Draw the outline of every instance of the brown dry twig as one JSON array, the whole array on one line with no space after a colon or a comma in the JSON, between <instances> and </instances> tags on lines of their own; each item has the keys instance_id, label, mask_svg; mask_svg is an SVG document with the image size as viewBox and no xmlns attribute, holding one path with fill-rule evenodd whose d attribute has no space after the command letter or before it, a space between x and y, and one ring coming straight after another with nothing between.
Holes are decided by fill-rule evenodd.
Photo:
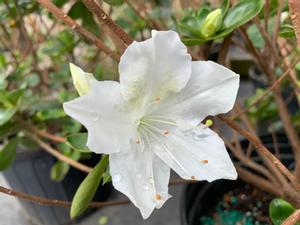
<instances>
[{"instance_id":1,"label":"brown dry twig","mask_svg":"<svg viewBox=\"0 0 300 225\"><path fill-rule=\"evenodd\" d=\"M118 62L120 58L120 56L113 51L104 44L101 40L81 26L75 21L60 9L54 5L51 1L47 0L37 0L38 2L48 10L57 18L61 20L79 34L94 44L111 58Z\"/></svg>"},{"instance_id":2,"label":"brown dry twig","mask_svg":"<svg viewBox=\"0 0 300 225\"><path fill-rule=\"evenodd\" d=\"M78 162L64 155L58 151L53 148L45 142L35 135L27 133L27 135L31 138L41 147L50 154L57 158L58 159L67 163L75 168L79 170L87 173L91 171L92 169L92 168Z\"/></svg>"},{"instance_id":3,"label":"brown dry twig","mask_svg":"<svg viewBox=\"0 0 300 225\"><path fill-rule=\"evenodd\" d=\"M62 207L66 208L70 208L71 204L71 202L53 199L44 198L39 196L27 194L22 192L20 192L0 186L0 191L1 193L16 197L20 199L36 203L43 205L48 205ZM122 200L118 200L102 202L92 202L89 204L89 208L99 208L109 206L113 206L126 204L130 203L130 201L126 199ZM196 182L192 180L188 180L176 179L169 182L170 186L178 185L183 184Z\"/></svg>"},{"instance_id":4,"label":"brown dry twig","mask_svg":"<svg viewBox=\"0 0 300 225\"><path fill-rule=\"evenodd\" d=\"M289 8L291 16L292 21L296 35L298 46L300 49L300 7L299 0L289 0Z\"/></svg>"},{"instance_id":5,"label":"brown dry twig","mask_svg":"<svg viewBox=\"0 0 300 225\"><path fill-rule=\"evenodd\" d=\"M285 220L282 224L283 225L293 225L300 221L300 209L297 210Z\"/></svg>"}]
</instances>

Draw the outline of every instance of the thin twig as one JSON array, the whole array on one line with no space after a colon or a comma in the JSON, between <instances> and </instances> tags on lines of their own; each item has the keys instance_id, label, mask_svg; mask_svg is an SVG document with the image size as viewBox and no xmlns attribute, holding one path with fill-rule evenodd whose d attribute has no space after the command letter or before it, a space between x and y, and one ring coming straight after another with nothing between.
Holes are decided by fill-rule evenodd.
<instances>
[{"instance_id":1,"label":"thin twig","mask_svg":"<svg viewBox=\"0 0 300 225\"><path fill-rule=\"evenodd\" d=\"M37 0L40 4L46 8L56 17L61 20L79 34L94 44L111 58L118 62L120 58L120 56L113 51L104 44L101 40L81 26L75 21L60 9L54 5L51 1L47 0Z\"/></svg>"},{"instance_id":2,"label":"thin twig","mask_svg":"<svg viewBox=\"0 0 300 225\"><path fill-rule=\"evenodd\" d=\"M79 170L87 173L91 171L92 169L92 168L78 162L62 154L58 151L53 148L45 142L39 138L35 135L30 134L26 134L29 136L41 147L46 151L58 159L67 163L75 168Z\"/></svg>"},{"instance_id":3,"label":"thin twig","mask_svg":"<svg viewBox=\"0 0 300 225\"><path fill-rule=\"evenodd\" d=\"M295 225L296 223L300 221L300 209L297 210L285 220L282 224L283 225Z\"/></svg>"},{"instance_id":4,"label":"thin twig","mask_svg":"<svg viewBox=\"0 0 300 225\"><path fill-rule=\"evenodd\" d=\"M96 16L99 21L100 22L106 25L116 36L117 37L121 39L125 47L126 47L131 44L133 40L122 28L118 26L94 0L84 0L82 1L91 12Z\"/></svg>"},{"instance_id":5,"label":"thin twig","mask_svg":"<svg viewBox=\"0 0 300 225\"><path fill-rule=\"evenodd\" d=\"M48 205L62 207L66 208L70 208L71 204L71 202L45 198L34 195L32 195L10 189L0 186L0 191L1 193L16 197L18 198L43 205ZM130 203L130 201L126 199L124 200L118 200L102 202L91 202L88 207L91 208L99 208L109 206L113 206L126 204ZM171 186L190 183L194 183L196 181L190 180L174 179L176 180L171 180L169 184Z\"/></svg>"},{"instance_id":6,"label":"thin twig","mask_svg":"<svg viewBox=\"0 0 300 225\"><path fill-rule=\"evenodd\" d=\"M299 0L289 0L289 8L291 15L291 17L294 28L296 35L298 46L300 49L300 7Z\"/></svg>"},{"instance_id":7,"label":"thin twig","mask_svg":"<svg viewBox=\"0 0 300 225\"><path fill-rule=\"evenodd\" d=\"M238 113L230 117L233 119L235 119L237 118L243 114L247 112L253 107L256 105L263 99L267 96L274 90L279 87L279 86L289 74L292 67L293 68L300 60L300 58L296 59L292 66L287 69L266 91L255 99L247 108L242 110Z\"/></svg>"},{"instance_id":8,"label":"thin twig","mask_svg":"<svg viewBox=\"0 0 300 225\"><path fill-rule=\"evenodd\" d=\"M242 128L235 122L227 117L223 115L219 115L218 118L225 122L227 125L236 131L250 141L254 145L258 152L259 152L263 155L271 160L274 164L291 182L296 190L300 190L300 186L295 177L276 157L262 144L258 138L251 133L246 130Z\"/></svg>"}]
</instances>

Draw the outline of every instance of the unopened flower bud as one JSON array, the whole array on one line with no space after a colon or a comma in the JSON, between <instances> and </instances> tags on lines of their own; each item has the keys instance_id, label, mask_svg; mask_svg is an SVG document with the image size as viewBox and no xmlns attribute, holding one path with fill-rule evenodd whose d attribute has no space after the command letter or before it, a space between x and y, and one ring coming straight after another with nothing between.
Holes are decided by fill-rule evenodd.
<instances>
[{"instance_id":1,"label":"unopened flower bud","mask_svg":"<svg viewBox=\"0 0 300 225\"><path fill-rule=\"evenodd\" d=\"M200 30L201 35L205 38L211 37L212 36L217 32L220 27L222 23L222 11L221 9L217 9L209 13L203 22L201 27Z\"/></svg>"},{"instance_id":2,"label":"unopened flower bud","mask_svg":"<svg viewBox=\"0 0 300 225\"><path fill-rule=\"evenodd\" d=\"M95 79L93 75L94 74L84 72L81 68L71 63L70 64L70 69L73 81L73 83L76 89L80 96L84 95L88 93L91 87L90 86L90 80Z\"/></svg>"}]
</instances>

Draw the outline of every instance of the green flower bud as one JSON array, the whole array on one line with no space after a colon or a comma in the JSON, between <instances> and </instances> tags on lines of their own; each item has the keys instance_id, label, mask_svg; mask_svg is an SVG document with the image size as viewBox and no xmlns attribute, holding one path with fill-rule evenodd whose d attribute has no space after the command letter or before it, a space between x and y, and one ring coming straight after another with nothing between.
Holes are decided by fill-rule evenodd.
<instances>
[{"instance_id":1,"label":"green flower bud","mask_svg":"<svg viewBox=\"0 0 300 225\"><path fill-rule=\"evenodd\" d=\"M220 9L215 9L215 10L209 13L203 22L201 26L200 31L201 35L205 38L208 38L212 36L217 32L220 27L222 23L222 10Z\"/></svg>"},{"instance_id":2,"label":"green flower bud","mask_svg":"<svg viewBox=\"0 0 300 225\"><path fill-rule=\"evenodd\" d=\"M94 74L84 72L81 68L71 63L70 64L70 69L73 81L73 83L76 89L80 96L87 94L91 88L89 82L90 80L95 79L93 75Z\"/></svg>"}]
</instances>

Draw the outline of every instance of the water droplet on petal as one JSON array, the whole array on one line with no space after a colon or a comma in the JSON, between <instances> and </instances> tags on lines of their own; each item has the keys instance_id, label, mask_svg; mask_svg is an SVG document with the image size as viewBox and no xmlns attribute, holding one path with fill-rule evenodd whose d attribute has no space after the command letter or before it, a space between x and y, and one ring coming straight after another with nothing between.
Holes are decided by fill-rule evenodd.
<instances>
[{"instance_id":1,"label":"water droplet on petal","mask_svg":"<svg viewBox=\"0 0 300 225\"><path fill-rule=\"evenodd\" d=\"M93 122L94 120L94 122L99 120L100 116L99 113L93 111L89 113L91 114L90 115L92 119Z\"/></svg>"},{"instance_id":2,"label":"water droplet on petal","mask_svg":"<svg viewBox=\"0 0 300 225\"><path fill-rule=\"evenodd\" d=\"M204 134L200 134L194 133L193 134L192 136L195 141L201 141L206 137L208 136Z\"/></svg>"},{"instance_id":3,"label":"water droplet on petal","mask_svg":"<svg viewBox=\"0 0 300 225\"><path fill-rule=\"evenodd\" d=\"M136 177L139 179L143 178L142 177L142 174L140 173L136 173Z\"/></svg>"},{"instance_id":4,"label":"water droplet on petal","mask_svg":"<svg viewBox=\"0 0 300 225\"><path fill-rule=\"evenodd\" d=\"M121 174L116 174L112 176L112 179L114 183L117 183L121 181L122 179L122 178Z\"/></svg>"}]
</instances>

